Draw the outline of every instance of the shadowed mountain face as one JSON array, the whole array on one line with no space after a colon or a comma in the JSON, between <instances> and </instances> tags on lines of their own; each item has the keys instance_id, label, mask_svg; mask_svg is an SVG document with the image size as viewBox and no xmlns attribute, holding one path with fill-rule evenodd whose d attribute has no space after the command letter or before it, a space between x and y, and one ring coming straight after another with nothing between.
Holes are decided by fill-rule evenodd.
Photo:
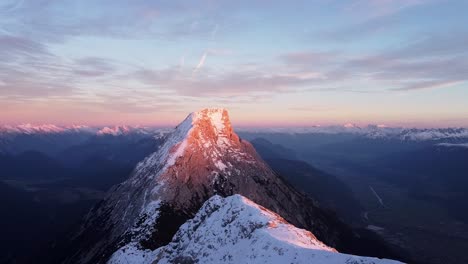
<instances>
[{"instance_id":1,"label":"shadowed mountain face","mask_svg":"<svg viewBox=\"0 0 468 264\"><path fill-rule=\"evenodd\" d=\"M256 138L250 141L255 148L257 152L261 155L263 159L268 160L280 159L289 160L297 160L298 158L297 154L293 150L283 146L279 144L274 144L267 140L263 138Z\"/></svg>"},{"instance_id":2,"label":"shadowed mountain face","mask_svg":"<svg viewBox=\"0 0 468 264\"><path fill-rule=\"evenodd\" d=\"M321 171L302 161L278 159L269 159L271 160L266 160L273 170L283 177L296 188L303 191L320 202L321 206L332 210L338 212L338 215L350 223L359 222L360 217L363 210L359 203L354 196L350 188L334 176Z\"/></svg>"},{"instance_id":3,"label":"shadowed mountain face","mask_svg":"<svg viewBox=\"0 0 468 264\"><path fill-rule=\"evenodd\" d=\"M285 179L297 189L302 191L319 201L322 207L329 208L337 212L339 217L350 223L361 224L361 219L362 207L357 200L349 187L335 176L318 169L303 161L297 160L297 156L295 152L278 144L274 144L265 139L258 138L251 141L257 151L273 170Z\"/></svg>"},{"instance_id":4,"label":"shadowed mountain face","mask_svg":"<svg viewBox=\"0 0 468 264\"><path fill-rule=\"evenodd\" d=\"M164 142L158 150L139 163L128 180L112 188L103 202L91 211L79 232L75 236L64 252L67 263L103 263L118 249L130 244L137 244L140 251L153 250L168 243L181 224L195 215L204 202L214 195L228 196L234 194L240 194L277 213L296 226L310 230L323 242L340 250L357 254L384 255L391 257L388 252L375 241L367 241L358 237L332 214L320 208L310 199L297 191L273 171L258 155L251 144L239 138L232 129L226 109L206 109L190 115L170 134L165 137Z\"/></svg>"}]
</instances>

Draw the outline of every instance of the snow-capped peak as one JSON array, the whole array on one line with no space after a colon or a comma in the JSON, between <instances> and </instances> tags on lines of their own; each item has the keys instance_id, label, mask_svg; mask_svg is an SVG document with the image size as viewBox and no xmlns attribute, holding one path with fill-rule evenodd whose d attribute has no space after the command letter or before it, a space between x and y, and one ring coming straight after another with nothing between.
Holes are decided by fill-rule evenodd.
<instances>
[{"instance_id":1,"label":"snow-capped peak","mask_svg":"<svg viewBox=\"0 0 468 264\"><path fill-rule=\"evenodd\" d=\"M208 108L195 112L191 113L178 127L187 127L188 123L189 123L191 127L203 130L212 130L215 136L220 137L225 137L232 133L232 128L227 110L220 108Z\"/></svg>"},{"instance_id":2,"label":"snow-capped peak","mask_svg":"<svg viewBox=\"0 0 468 264\"><path fill-rule=\"evenodd\" d=\"M114 264L127 263L216 263L329 263L370 263L400 263L396 261L356 256L338 253L335 249L327 246L316 238L312 233L306 230L297 228L275 213L240 195L234 195L226 198L214 196L207 201L193 218L180 227L170 244L152 251L139 249L137 244L130 244L115 252L108 263Z\"/></svg>"},{"instance_id":3,"label":"snow-capped peak","mask_svg":"<svg viewBox=\"0 0 468 264\"><path fill-rule=\"evenodd\" d=\"M111 127L104 127L97 132L96 134L99 136L108 135L117 136L129 134L134 128L127 126L115 126Z\"/></svg>"},{"instance_id":4,"label":"snow-capped peak","mask_svg":"<svg viewBox=\"0 0 468 264\"><path fill-rule=\"evenodd\" d=\"M358 128L360 127L355 124L351 123L347 123L342 126L345 128Z\"/></svg>"},{"instance_id":5,"label":"snow-capped peak","mask_svg":"<svg viewBox=\"0 0 468 264\"><path fill-rule=\"evenodd\" d=\"M230 127L231 126L227 110L222 108L206 108L199 111L191 113L189 116L192 120L192 124L197 123L205 122L207 121L209 122L216 128L217 132L223 132L226 127Z\"/></svg>"},{"instance_id":6,"label":"snow-capped peak","mask_svg":"<svg viewBox=\"0 0 468 264\"><path fill-rule=\"evenodd\" d=\"M208 108L189 114L185 120L177 126L175 130L170 134L158 152L154 154L137 166L140 167L147 167L156 164L163 164L167 167L174 165L178 158L182 156L187 151L201 153L206 158L211 160L213 164L221 170L225 169L228 165L221 160L221 156L226 152L236 152L241 146L239 137L234 133L230 122L228 113L226 109ZM239 152L239 158L242 156Z\"/></svg>"}]
</instances>

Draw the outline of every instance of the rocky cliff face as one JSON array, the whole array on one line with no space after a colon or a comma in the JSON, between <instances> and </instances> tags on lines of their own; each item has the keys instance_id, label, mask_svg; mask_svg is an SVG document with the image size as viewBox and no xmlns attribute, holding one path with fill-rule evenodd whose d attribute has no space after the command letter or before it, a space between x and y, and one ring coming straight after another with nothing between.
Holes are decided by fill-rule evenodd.
<instances>
[{"instance_id":1,"label":"rocky cliff face","mask_svg":"<svg viewBox=\"0 0 468 264\"><path fill-rule=\"evenodd\" d=\"M351 231L329 214L320 209L308 198L294 189L274 173L258 155L251 144L239 138L233 131L227 111L223 109L205 109L189 115L171 134L167 135L163 144L157 151L138 164L130 178L125 182L113 188L102 203L91 211L80 231L73 239L71 247L74 252L68 256L66 262L71 263L105 263L116 250L132 245L142 252L150 252L169 243L180 226L196 214L205 201L215 195L226 196L240 194L260 205L280 215L294 225L311 231L322 241L330 246L339 248L353 243L355 238Z\"/></svg>"}]
</instances>

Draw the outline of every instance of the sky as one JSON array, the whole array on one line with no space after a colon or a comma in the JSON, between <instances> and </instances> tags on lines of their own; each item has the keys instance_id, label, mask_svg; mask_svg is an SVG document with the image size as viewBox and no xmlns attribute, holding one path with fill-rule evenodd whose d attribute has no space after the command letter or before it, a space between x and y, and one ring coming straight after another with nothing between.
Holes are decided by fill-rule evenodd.
<instances>
[{"instance_id":1,"label":"sky","mask_svg":"<svg viewBox=\"0 0 468 264\"><path fill-rule=\"evenodd\" d=\"M105 125L118 124L141 125L175 125L190 112L206 107L223 107L229 110L233 124L241 126L303 126L354 123L359 125L374 124L415 127L468 126L468 1L422 0L368 0L246 1L200 0L196 1L102 0L0 0L0 124L35 123Z\"/></svg>"}]
</instances>

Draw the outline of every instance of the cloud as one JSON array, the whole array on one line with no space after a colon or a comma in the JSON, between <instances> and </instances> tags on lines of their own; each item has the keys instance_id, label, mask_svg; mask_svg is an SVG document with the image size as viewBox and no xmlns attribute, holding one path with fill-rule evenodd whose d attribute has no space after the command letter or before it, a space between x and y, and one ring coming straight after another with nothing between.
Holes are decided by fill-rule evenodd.
<instances>
[{"instance_id":1,"label":"cloud","mask_svg":"<svg viewBox=\"0 0 468 264\"><path fill-rule=\"evenodd\" d=\"M110 75L116 71L116 67L109 60L101 58L95 57L87 57L76 60L72 70L74 74L79 75L85 77L98 77L103 76Z\"/></svg>"},{"instance_id":2,"label":"cloud","mask_svg":"<svg viewBox=\"0 0 468 264\"><path fill-rule=\"evenodd\" d=\"M50 55L47 49L46 45L43 44L25 37L10 35L0 35L0 61L4 62L18 59L20 57L48 56Z\"/></svg>"},{"instance_id":3,"label":"cloud","mask_svg":"<svg viewBox=\"0 0 468 264\"><path fill-rule=\"evenodd\" d=\"M180 36L200 36L209 38L212 33L214 25L219 24L208 17L216 12L210 12L202 9L211 5L210 1L201 1L197 4L177 1L169 2L138 0L129 2L124 0L105 0L97 2L91 1L82 1L78 2L71 0L56 1L44 0L36 1L22 1L16 6L4 5L0 4L0 11L2 30L8 33L30 38L43 43L65 43L69 38L79 36L86 36L105 37L125 39L131 38L140 39L157 37L161 38L174 39ZM192 11L197 10L205 12L207 16L200 16ZM189 25L195 21L199 21L197 26L191 29ZM93 10L89 12L80 12L85 9ZM153 26L158 21L158 27Z\"/></svg>"},{"instance_id":4,"label":"cloud","mask_svg":"<svg viewBox=\"0 0 468 264\"><path fill-rule=\"evenodd\" d=\"M289 65L303 65L307 66L314 65L323 65L324 63L328 63L337 58L339 54L335 52L323 52L303 51L293 52L285 54L279 56L279 59L283 62Z\"/></svg>"},{"instance_id":5,"label":"cloud","mask_svg":"<svg viewBox=\"0 0 468 264\"><path fill-rule=\"evenodd\" d=\"M124 89L119 91L115 91L112 93L97 93L94 100L86 99L80 101L79 103L82 108L88 106L107 111L123 113L150 113L164 111L174 111L179 108L183 101L181 98L175 98L170 96L162 95L156 91L140 89Z\"/></svg>"},{"instance_id":6,"label":"cloud","mask_svg":"<svg viewBox=\"0 0 468 264\"><path fill-rule=\"evenodd\" d=\"M180 58L179 67L181 70L185 67L185 56L181 56Z\"/></svg>"},{"instance_id":7,"label":"cloud","mask_svg":"<svg viewBox=\"0 0 468 264\"><path fill-rule=\"evenodd\" d=\"M216 35L218 31L219 27L218 23L217 25L216 23L212 31L211 32L211 39L213 39Z\"/></svg>"},{"instance_id":8,"label":"cloud","mask_svg":"<svg viewBox=\"0 0 468 264\"><path fill-rule=\"evenodd\" d=\"M323 106L315 105L313 106L304 106L288 107L288 109L293 111L300 112L322 112L335 110L335 108L330 106Z\"/></svg>"},{"instance_id":9,"label":"cloud","mask_svg":"<svg viewBox=\"0 0 468 264\"><path fill-rule=\"evenodd\" d=\"M414 41L396 50L389 52L389 56L404 58L413 57L438 57L447 55L454 56L459 54L468 53L467 46L468 48L468 31L451 31L449 32L426 34L423 35Z\"/></svg>"},{"instance_id":10,"label":"cloud","mask_svg":"<svg viewBox=\"0 0 468 264\"><path fill-rule=\"evenodd\" d=\"M350 22L334 28L325 30L319 33L315 33L310 37L319 38L329 41L335 41L339 42L346 41L359 41L375 35L388 33L395 29L399 29L403 21L407 20L404 14L414 8L430 4L439 0L356 0L354 1L347 1L343 8L345 12L343 15L351 17ZM410 18L408 21L411 22Z\"/></svg>"},{"instance_id":11,"label":"cloud","mask_svg":"<svg viewBox=\"0 0 468 264\"><path fill-rule=\"evenodd\" d=\"M278 77L291 78L295 78L299 80L309 80L326 79L326 75L325 77L324 74L319 72L314 72L311 71L307 72L299 72L287 73L283 73L277 74Z\"/></svg>"},{"instance_id":12,"label":"cloud","mask_svg":"<svg viewBox=\"0 0 468 264\"><path fill-rule=\"evenodd\" d=\"M204 66L207 55L207 52L205 52L200 59L198 64L196 66L193 71L194 73L196 72Z\"/></svg>"},{"instance_id":13,"label":"cloud","mask_svg":"<svg viewBox=\"0 0 468 264\"><path fill-rule=\"evenodd\" d=\"M236 37L235 30L250 33L249 23L269 23L273 21L263 21L264 3L204 1L200 2L160 1L135 0L131 2L121 0L96 2L35 0L25 1L16 5L0 5L2 28L0 38L0 98L14 98L18 100L68 100L118 111L120 105L132 112L148 112L152 109L170 109L161 102L166 100L177 107L188 101L216 100L225 103L243 103L257 101L278 94L316 91L360 93L368 93L423 90L437 87L446 88L466 81L468 77L467 32L450 30L446 33L417 34L408 39L404 39L393 48L383 45L379 51L367 51L363 48L347 50L347 42L391 30L400 25L402 13L425 2L410 0L385 1L357 0L345 8L352 22L344 20L347 24L322 33L322 39L314 39L313 47L322 47L315 50L299 50L268 58L270 52L287 52L276 49L256 55L257 46L248 51L226 49L216 45L232 36ZM179 61L179 54L173 56L174 65L151 67L140 67L98 57L62 57L54 54L54 46L66 47L68 40L90 35L111 42L113 38L128 39L142 39L180 41L184 47ZM233 54L235 50L237 58L227 60L219 67L212 66L213 57ZM237 11L244 11L247 3L255 6L254 18L246 14L239 16ZM334 46L345 50L334 50L323 43L323 39L340 41L339 46ZM197 64L189 66L184 59L195 54L201 54ZM286 15L287 4L278 4L273 11ZM76 12L86 7L93 12ZM288 49L305 46L292 44ZM287 12L297 11L295 7ZM202 47L201 51L192 48Z\"/></svg>"},{"instance_id":14,"label":"cloud","mask_svg":"<svg viewBox=\"0 0 468 264\"><path fill-rule=\"evenodd\" d=\"M365 56L348 60L339 66L349 72L373 82L391 91L414 90L422 90L427 88L440 87L450 87L455 83L466 81L468 80L468 55L460 55L451 57L404 57L396 56L391 52L374 55Z\"/></svg>"},{"instance_id":15,"label":"cloud","mask_svg":"<svg viewBox=\"0 0 468 264\"><path fill-rule=\"evenodd\" d=\"M116 70L111 61L102 58L88 57L72 60L64 59L53 54L49 49L48 45L24 37L8 35L2 35L0 38L0 80L2 80L0 86L0 97L5 98L12 98L15 100L30 100L66 96L72 96L73 94L81 92L80 85L85 82L87 78L103 77L113 74Z\"/></svg>"},{"instance_id":16,"label":"cloud","mask_svg":"<svg viewBox=\"0 0 468 264\"><path fill-rule=\"evenodd\" d=\"M387 32L393 28L398 24L398 18L391 16L386 16L380 17L371 18L365 21L343 26L338 28L312 34L311 38L317 38L328 41L342 42L343 41L359 41L371 36Z\"/></svg>"},{"instance_id":17,"label":"cloud","mask_svg":"<svg viewBox=\"0 0 468 264\"><path fill-rule=\"evenodd\" d=\"M466 81L456 81L451 80L447 81L443 80L429 80L427 81L422 81L408 84L403 86L403 87L393 89L391 90L398 91L409 91L414 90L429 89L442 88L454 86L462 83Z\"/></svg>"},{"instance_id":18,"label":"cloud","mask_svg":"<svg viewBox=\"0 0 468 264\"><path fill-rule=\"evenodd\" d=\"M291 93L299 91L309 84L318 83L323 81L324 76L316 72L275 70L273 75L268 69L246 70L239 69L235 71L219 72L209 68L205 68L205 74L199 74L196 79L186 71L182 71L177 67L169 67L162 69L155 70L147 69L140 69L123 78L131 78L141 83L158 90L181 96L187 96L201 98L208 97L212 98L217 97L235 97L239 98L247 96L270 95L280 93Z\"/></svg>"},{"instance_id":19,"label":"cloud","mask_svg":"<svg viewBox=\"0 0 468 264\"><path fill-rule=\"evenodd\" d=\"M396 48L388 48L377 52L361 53L302 51L288 53L279 56L279 61L284 63L290 69L315 71L320 73L323 81L309 84L311 91L336 91L373 92L386 90L391 91L412 91L428 89L437 87L442 88L449 88L456 84L468 81L468 51L466 47L468 43L468 32L462 31L452 31L450 32L426 35L410 42L403 43ZM361 89L363 87L353 88L350 84L359 82L369 85L373 85L374 88Z\"/></svg>"},{"instance_id":20,"label":"cloud","mask_svg":"<svg viewBox=\"0 0 468 264\"><path fill-rule=\"evenodd\" d=\"M355 0L353 1L348 1L344 8L346 12L359 15L360 16L364 15L370 17L380 17L392 15L402 11L403 10L413 7L434 2L433 0Z\"/></svg>"}]
</instances>

